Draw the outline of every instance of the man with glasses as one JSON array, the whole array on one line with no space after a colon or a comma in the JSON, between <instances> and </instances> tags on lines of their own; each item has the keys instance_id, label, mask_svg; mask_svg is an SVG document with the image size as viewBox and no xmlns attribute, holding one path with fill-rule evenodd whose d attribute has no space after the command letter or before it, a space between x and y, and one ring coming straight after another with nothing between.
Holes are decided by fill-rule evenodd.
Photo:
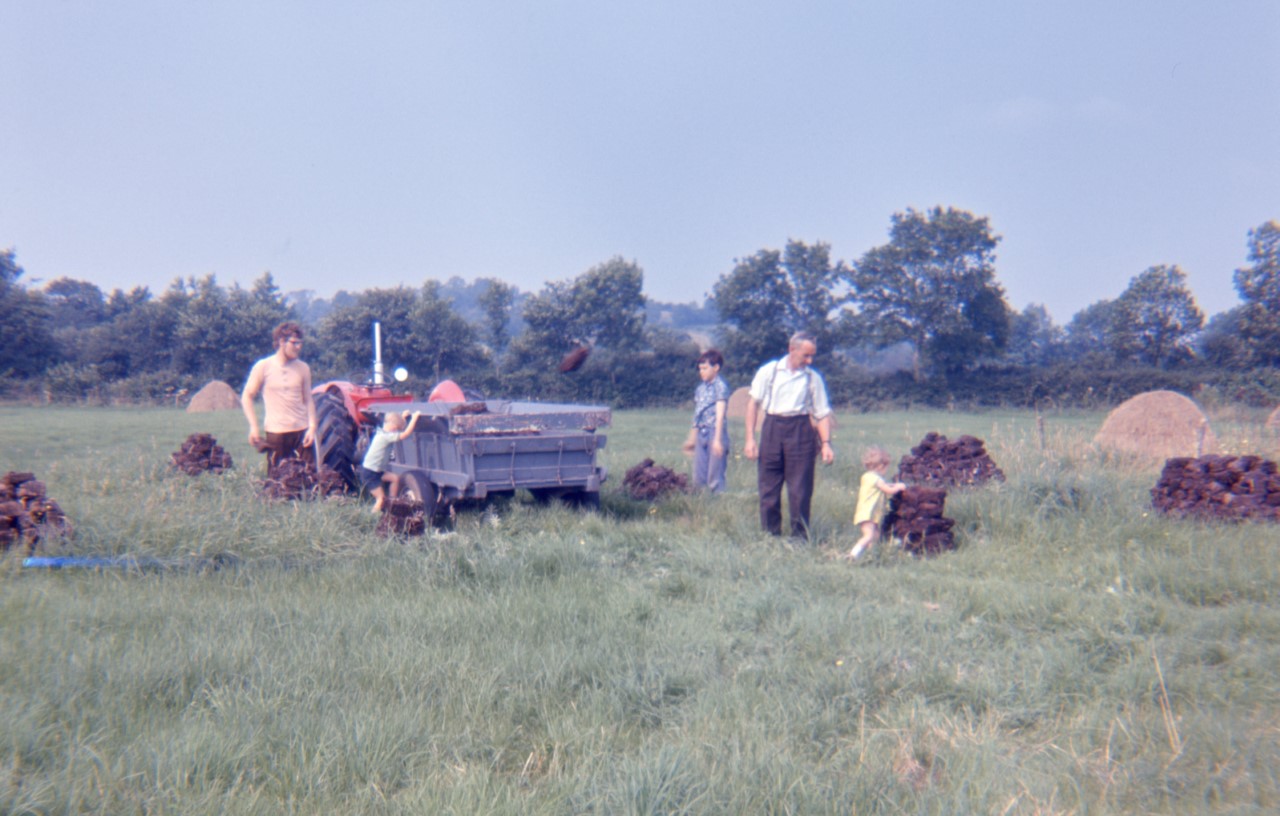
<instances>
[{"instance_id":1,"label":"man with glasses","mask_svg":"<svg viewBox=\"0 0 1280 816\"><path fill-rule=\"evenodd\" d=\"M277 350L274 354L256 362L250 372L242 393L241 404L249 425L249 441L257 449L266 453L269 471L283 459L298 456L314 461L313 447L317 428L316 412L311 393L311 375L308 365L299 359L303 340L302 328L295 322L285 322L275 328L272 335ZM260 392L265 406L265 416L261 428L258 421L255 402Z\"/></svg>"}]
</instances>

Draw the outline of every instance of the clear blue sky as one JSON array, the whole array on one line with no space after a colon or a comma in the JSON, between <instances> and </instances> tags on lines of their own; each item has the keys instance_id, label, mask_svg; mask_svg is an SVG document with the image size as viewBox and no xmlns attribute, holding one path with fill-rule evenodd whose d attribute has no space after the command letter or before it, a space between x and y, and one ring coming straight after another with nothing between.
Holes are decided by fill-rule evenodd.
<instances>
[{"instance_id":1,"label":"clear blue sky","mask_svg":"<svg viewBox=\"0 0 1280 816\"><path fill-rule=\"evenodd\" d=\"M1273 0L818 1L492 0L0 0L0 247L14 247L30 279L81 278L107 289L147 285L158 294L175 278L213 273L224 286L272 273L281 289L332 293L449 278L500 277L530 292L620 254L644 268L646 294L661 301L700 301L737 258L796 240L830 243L834 258L852 260L885 241L892 213L943 204L986 216L1001 236L996 270L1014 308L1043 302L1059 324L1095 300L1114 297L1149 265L1178 263L1208 315L1237 304L1231 272L1247 262L1247 231L1280 215L1280 2Z\"/></svg>"}]
</instances>

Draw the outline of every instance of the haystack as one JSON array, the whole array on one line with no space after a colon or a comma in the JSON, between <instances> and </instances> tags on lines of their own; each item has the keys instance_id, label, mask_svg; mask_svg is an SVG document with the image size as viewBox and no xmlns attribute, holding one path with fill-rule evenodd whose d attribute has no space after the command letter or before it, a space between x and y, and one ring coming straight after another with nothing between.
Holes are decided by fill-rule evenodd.
<instances>
[{"instance_id":1,"label":"haystack","mask_svg":"<svg viewBox=\"0 0 1280 816\"><path fill-rule=\"evenodd\" d=\"M1101 446L1156 459L1163 459L1178 456L1198 456L1218 452L1217 440L1203 412L1195 402L1183 395L1171 391L1161 390L1140 394L1123 403L1108 415L1094 441Z\"/></svg>"},{"instance_id":2,"label":"haystack","mask_svg":"<svg viewBox=\"0 0 1280 816\"><path fill-rule=\"evenodd\" d=\"M747 406L750 399L750 389L746 385L733 391L728 402L727 409L727 418L745 419Z\"/></svg>"},{"instance_id":3,"label":"haystack","mask_svg":"<svg viewBox=\"0 0 1280 816\"><path fill-rule=\"evenodd\" d=\"M187 412L207 412L223 410L235 410L241 407L239 396L226 382L214 380L208 383L199 390L191 399L187 407Z\"/></svg>"}]
</instances>

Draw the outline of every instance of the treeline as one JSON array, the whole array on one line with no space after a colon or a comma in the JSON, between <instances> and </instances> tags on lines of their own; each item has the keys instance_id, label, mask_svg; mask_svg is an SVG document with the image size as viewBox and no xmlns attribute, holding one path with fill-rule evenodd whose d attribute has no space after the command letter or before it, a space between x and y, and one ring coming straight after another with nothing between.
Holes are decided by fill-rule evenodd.
<instances>
[{"instance_id":1,"label":"treeline","mask_svg":"<svg viewBox=\"0 0 1280 816\"><path fill-rule=\"evenodd\" d=\"M996 277L994 258L999 239L986 219L951 207L894 214L888 243L849 263L831 258L828 244L794 241L738 260L717 282L705 304L656 304L643 295L643 272L636 263L616 258L529 294L497 279L428 281L420 287L375 288L322 300L310 292L281 293L268 273L247 288L220 286L213 276L178 280L158 296L145 288L105 293L91 282L61 278L40 287L27 286L13 250L0 252L0 396L10 399L136 403L175 401L214 378L239 388L253 361L270 352L270 328L289 318L305 324L305 356L317 380L369 378L374 320L382 323L384 362L409 368L416 393L447 377L475 391L498 396L607 403L619 407L678 404L688 398L696 381L693 362L707 337L724 351L730 384L745 385L758 364L784 353L788 335L803 328L819 337L819 363L837 403L865 409L903 405L1108 405L1154 387L1272 405L1280 400L1280 224L1271 221L1247 233L1248 265L1234 272L1240 305L1206 321L1177 266L1154 266L1136 275L1115 299L1098 301L1059 327L1040 304L1014 311ZM583 345L592 348L585 365L568 375L558 371L563 355Z\"/></svg>"}]
</instances>

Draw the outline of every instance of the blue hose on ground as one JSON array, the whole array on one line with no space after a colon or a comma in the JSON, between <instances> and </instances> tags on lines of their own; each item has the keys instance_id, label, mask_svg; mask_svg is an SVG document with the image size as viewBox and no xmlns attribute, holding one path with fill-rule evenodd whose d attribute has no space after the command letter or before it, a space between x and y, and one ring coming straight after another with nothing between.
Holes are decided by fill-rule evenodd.
<instances>
[{"instance_id":1,"label":"blue hose on ground","mask_svg":"<svg viewBox=\"0 0 1280 816\"><path fill-rule=\"evenodd\" d=\"M179 568L198 569L219 569L223 567L232 566L237 562L232 556L221 555L210 558L188 558L165 561L155 558L141 558L134 556L84 556L28 557L23 560L23 568L50 569L54 570L68 568L93 569L153 570Z\"/></svg>"},{"instance_id":2,"label":"blue hose on ground","mask_svg":"<svg viewBox=\"0 0 1280 816\"><path fill-rule=\"evenodd\" d=\"M24 558L23 567L51 569L74 568L104 569L108 568L129 569L152 569L164 566L159 560L150 558L142 559L131 556L92 557L82 556L33 557Z\"/></svg>"}]
</instances>

